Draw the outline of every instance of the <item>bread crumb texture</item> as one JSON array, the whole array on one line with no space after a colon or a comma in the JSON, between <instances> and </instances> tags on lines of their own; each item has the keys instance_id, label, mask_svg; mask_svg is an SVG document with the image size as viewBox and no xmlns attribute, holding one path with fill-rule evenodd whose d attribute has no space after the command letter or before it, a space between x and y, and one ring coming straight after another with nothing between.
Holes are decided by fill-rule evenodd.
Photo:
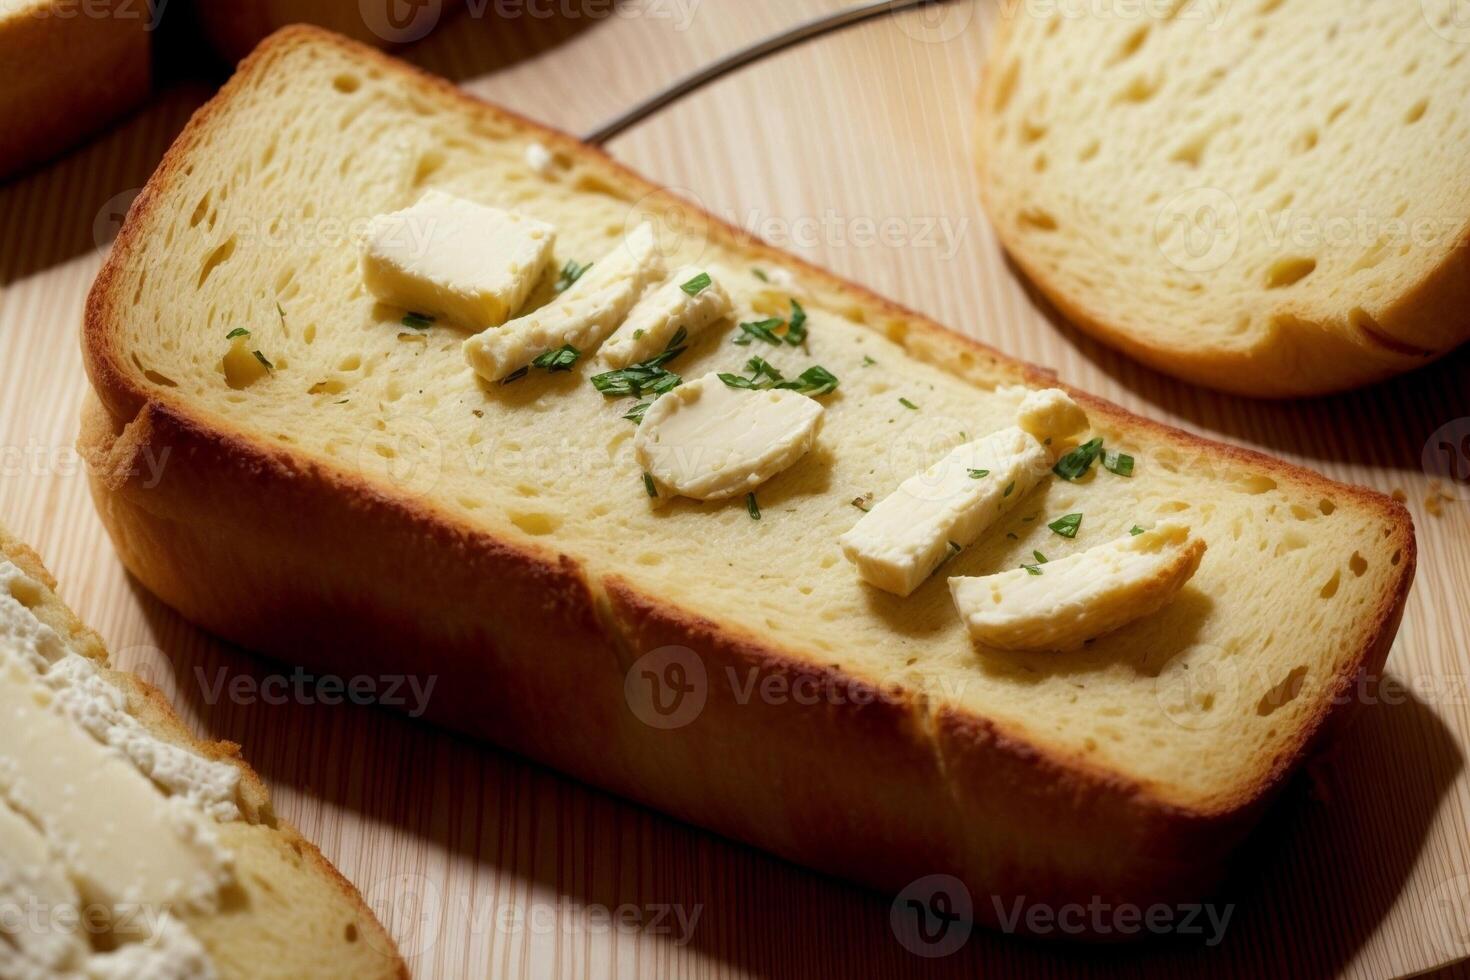
<instances>
[{"instance_id":1,"label":"bread crumb texture","mask_svg":"<svg viewBox=\"0 0 1470 980\"><path fill-rule=\"evenodd\" d=\"M452 91L402 83L386 64L310 41L276 43L264 62L191 138L200 141L135 229L146 263L124 255L111 285L121 361L149 397L438 508L455 521L574 558L597 589L606 575L821 664L989 717L1037 743L1146 780L1166 798L1190 803L1228 797L1284 752L1330 697L1329 682L1362 652L1412 543L1387 507L1318 480L1135 424L1089 402L1094 435L1138 460L1131 479L1094 467L1076 483L1048 478L982 539L904 599L862 585L837 541L862 515L854 499L878 499L962 442L1015 423L1021 368L919 329L915 320L814 275L779 276L773 255L742 244L589 154L566 153L567 165L543 176L525 164L527 146L549 136L491 110L470 112ZM430 187L554 224L557 254L520 313L550 301L557 270L605 255L645 219L655 221L669 268L701 264L729 291L734 310L664 367L692 379L711 371L739 373L756 353L791 377L818 363L840 378L814 451L758 488L759 522L742 501L649 500L633 451L635 398L606 398L589 383L591 355L566 372L536 370L508 385L479 381L459 353L467 331L439 323L415 330L364 290L355 235L374 215L407 207ZM1210 547L1197 575L1168 608L1070 654L1023 655L976 649L953 608L945 578L1014 569L1041 550L1053 561L1163 519L1185 523ZM247 388L231 388L219 368L229 330L244 326L275 369ZM734 343L740 321L789 316L794 296L808 313L804 344ZM1047 523L1072 512L1085 515L1075 539L1052 533ZM1089 180L1102 195L1122 182Z\"/></svg>"},{"instance_id":2,"label":"bread crumb texture","mask_svg":"<svg viewBox=\"0 0 1470 980\"><path fill-rule=\"evenodd\" d=\"M1337 390L1412 368L1470 338L1470 252L1470 47L1463 26L1444 21L1449 5L1333 0L1250 0L1226 5L1177 1L1132 10L1040 10L1026 3L1003 15L979 103L978 145L986 204L1008 249L1074 320L1154 365L1194 380L1250 394L1281 395Z\"/></svg>"}]
</instances>

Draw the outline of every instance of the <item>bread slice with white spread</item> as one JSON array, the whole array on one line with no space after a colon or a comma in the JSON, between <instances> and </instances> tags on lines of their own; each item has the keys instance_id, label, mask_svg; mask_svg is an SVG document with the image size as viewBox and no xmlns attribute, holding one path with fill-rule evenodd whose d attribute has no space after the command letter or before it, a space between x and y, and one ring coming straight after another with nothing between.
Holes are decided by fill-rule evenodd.
<instances>
[{"instance_id":1,"label":"bread slice with white spread","mask_svg":"<svg viewBox=\"0 0 1470 980\"><path fill-rule=\"evenodd\" d=\"M1041 290L1079 327L1164 372L1230 392L1271 397L1312 395L1355 387L1422 366L1470 338L1470 27L1449 0L1377 3L1364 0L1246 0L1231 2L1177 2L1148 4L1004 4L998 9L996 37L986 64L975 129L983 200L1005 247Z\"/></svg>"},{"instance_id":2,"label":"bread slice with white spread","mask_svg":"<svg viewBox=\"0 0 1470 980\"><path fill-rule=\"evenodd\" d=\"M82 345L92 385L81 441L100 514L127 565L144 585L195 622L242 645L320 670L433 672L441 678L427 714L606 788L821 870L894 891L929 873L956 875L974 895L976 916L994 922L997 896L1027 895L1030 902L1199 900L1286 777L1349 710L1343 685L1383 666L1416 564L1413 529L1403 507L1381 495L1139 418L742 234L570 138L484 103L385 56L315 29L292 28L268 39L182 134L139 199L89 297ZM518 316L544 308L575 273L652 224L667 271L700 268L728 294L729 314L655 355L658 364L607 378L602 332L578 334L584 348L491 380L465 362L466 329L381 302L363 284L356 229L411 205L431 189L553 225L556 251ZM1109 631L1076 650L1004 651L974 642L947 583L1065 557L1169 521L1209 544L1193 576L1156 611L1119 627L1110 616L1085 621ZM1053 425L1077 444L906 596L866 584L839 544L869 508L957 447L1020 424L1044 445ZM653 479L654 447L638 428L679 379L738 389L785 385L821 406L821 425L770 468L720 409L670 429L679 445L717 434L722 452ZM228 384L222 361L238 339L273 365L239 388ZM745 492L690 498L734 452ZM1059 386L1085 412L1086 428L1060 397L1026 397ZM789 439L803 420L783 413L771 439ZM169 457L155 483L142 460Z\"/></svg>"},{"instance_id":3,"label":"bread slice with white spread","mask_svg":"<svg viewBox=\"0 0 1470 980\"><path fill-rule=\"evenodd\" d=\"M112 670L100 640L63 605L46 570L32 551L0 529L0 805L0 906L13 911L0 924L0 976L125 978L404 977L407 971L392 942L359 896L313 846L273 814L265 787L231 744L193 738L158 692L132 675Z\"/></svg>"}]
</instances>

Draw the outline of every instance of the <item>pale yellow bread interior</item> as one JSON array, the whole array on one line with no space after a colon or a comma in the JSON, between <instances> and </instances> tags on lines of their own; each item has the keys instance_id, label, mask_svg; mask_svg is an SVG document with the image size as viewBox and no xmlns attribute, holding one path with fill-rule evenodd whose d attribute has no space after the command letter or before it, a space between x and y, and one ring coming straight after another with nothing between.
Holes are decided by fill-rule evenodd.
<instances>
[{"instance_id":1,"label":"pale yellow bread interior","mask_svg":"<svg viewBox=\"0 0 1470 980\"><path fill-rule=\"evenodd\" d=\"M984 200L1006 247L1037 283L1077 324L1165 371L1228 390L1258 395L1310 394L1355 386L1421 365L1470 337L1470 32L1445 1L1369 3L1364 0L1244 0L1222 3L1170 0L1166 3L1117 5L1003 4L978 106L976 133Z\"/></svg>"},{"instance_id":2,"label":"pale yellow bread interior","mask_svg":"<svg viewBox=\"0 0 1470 980\"><path fill-rule=\"evenodd\" d=\"M297 28L270 40L194 128L141 203L87 331L92 356L138 392L217 429L360 476L379 491L429 503L445 519L583 562L594 584L616 574L651 595L804 658L986 717L1062 757L1145 784L1165 800L1198 807L1227 806L1260 785L1323 715L1337 679L1389 631L1413 562L1413 534L1403 510L1385 498L1146 423L1095 400L1084 400L1098 437L1137 458L1131 479L1095 467L1076 484L1050 478L990 533L905 599L862 585L837 540L861 515L854 502L881 497L964 439L1014 424L1020 394L994 388L1045 378L697 216L595 153L324 34ZM354 232L374 215L406 206L431 186L556 225L554 268L601 258L643 219L657 220L669 267L709 265L732 296L738 320L787 315L794 295L809 313L806 348L732 345L733 319L712 328L668 367L687 378L740 369L756 353L793 376L814 363L839 376L816 449L757 491L762 520L753 522L743 500L650 502L632 452L631 399L607 399L589 384L588 356L573 371L494 386L479 381L462 358L463 329L405 329L401 311L376 304L363 287ZM974 647L954 610L945 578L1014 568L1040 550L1053 560L1164 518L1187 523L1209 546L1197 575L1169 607L1072 654L1006 655ZM240 391L226 385L219 365L234 328L245 326L275 371ZM525 149L543 140L556 156L548 177L532 172ZM1075 540L1053 534L1046 524L1072 511L1085 514ZM114 412L135 410L110 382L101 393ZM548 301L554 271L533 291L530 307Z\"/></svg>"}]
</instances>

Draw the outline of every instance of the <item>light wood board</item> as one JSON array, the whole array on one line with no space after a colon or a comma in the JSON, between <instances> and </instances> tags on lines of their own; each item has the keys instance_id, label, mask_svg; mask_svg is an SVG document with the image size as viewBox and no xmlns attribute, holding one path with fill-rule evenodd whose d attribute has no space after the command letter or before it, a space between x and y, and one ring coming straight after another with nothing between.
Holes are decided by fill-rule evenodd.
<instances>
[{"instance_id":1,"label":"light wood board","mask_svg":"<svg viewBox=\"0 0 1470 980\"><path fill-rule=\"evenodd\" d=\"M188 625L127 579L94 515L73 445L84 382L76 337L83 299L126 202L209 88L173 82L142 112L82 150L0 188L0 519L41 551L76 610L106 638L118 661L157 682L201 731L237 741L272 786L278 810L302 829L378 905L419 976L719 977L765 975L813 977L1034 974L1393 976L1421 971L1470 956L1470 782L1463 759L1470 736L1470 502L1454 496L1432 507L1420 453L1436 428L1470 415L1470 357L1465 352L1403 379L1349 396L1299 403L1257 403L1210 394L1144 369L1061 323L1004 261L978 205L969 149L970 109L993 9L960 1L935 14L891 16L782 55L714 85L612 143L613 155L771 241L1137 411L1222 439L1265 449L1343 480L1406 494L1421 541L1419 573L1388 672L1416 693L1369 702L1331 760L1313 767L1241 859L1233 919L1217 949L1186 941L1104 950L1061 948L976 932L956 954L932 961L910 954L889 931L889 902L633 806L520 760L373 707L236 703L207 696L219 673L261 680L283 669L217 642ZM748 0L642 0L609 17L600 3L501 4L517 18L460 17L404 53L415 62L519 111L576 133L731 47L835 5L830 2L753 3ZM597 909L636 908L622 929L605 923ZM686 937L671 909L694 921Z\"/></svg>"}]
</instances>

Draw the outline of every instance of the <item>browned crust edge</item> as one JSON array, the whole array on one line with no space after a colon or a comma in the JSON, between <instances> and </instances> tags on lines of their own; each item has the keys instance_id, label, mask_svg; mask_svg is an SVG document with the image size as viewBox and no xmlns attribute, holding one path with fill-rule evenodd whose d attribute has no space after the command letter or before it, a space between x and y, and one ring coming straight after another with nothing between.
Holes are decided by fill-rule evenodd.
<instances>
[{"instance_id":1,"label":"browned crust edge","mask_svg":"<svg viewBox=\"0 0 1470 980\"><path fill-rule=\"evenodd\" d=\"M234 742L194 737L161 690L134 674L113 668L103 640L57 595L57 582L35 550L0 527L0 557L7 557L25 573L43 584L57 600L52 609L65 623L68 642L104 667L108 679L126 690L130 709L150 731L171 743L190 750L210 760L232 764L240 773L239 797L243 812L251 822L271 830L283 843L300 854L313 872L327 879L349 901L364 924L375 931L377 936L364 938L380 951L391 951L393 975L406 980L410 973L396 946L352 882L320 852L319 848L290 824L274 816L267 786L241 754L241 746Z\"/></svg>"},{"instance_id":2,"label":"browned crust edge","mask_svg":"<svg viewBox=\"0 0 1470 980\"><path fill-rule=\"evenodd\" d=\"M988 162L991 156L986 124L998 67L1016 19L1001 16L984 61L974 103L976 125L971 137L981 201L1004 249L1033 286L1073 325L1133 358L1165 374L1235 395L1273 399L1337 394L1377 383L1429 364L1445 356L1470 337L1470 316L1462 316L1459 331L1444 330L1448 341L1437 350L1425 349L1404 338L1415 335L1414 325L1443 317L1445 310L1470 310L1470 220L1444 263L1427 271L1379 314L1377 321L1359 328L1360 342L1355 342L1348 327L1313 324L1317 332L1298 335L1292 324L1277 325L1260 343L1248 348L1186 346L1141 340L1137 332L1090 305L1086 296L1070 293L1033 260L1022 233L997 210ZM1310 371L1299 369L1310 360ZM1290 309L1280 313L1291 320Z\"/></svg>"},{"instance_id":3,"label":"browned crust edge","mask_svg":"<svg viewBox=\"0 0 1470 980\"><path fill-rule=\"evenodd\" d=\"M512 560L529 575L556 581L566 574L565 560L549 551L499 540L489 533L471 531L425 501L391 497L359 477L256 441L244 433L201 421L139 378L115 346L112 284L122 263L141 245L137 229L214 117L229 100L238 80L233 80L188 123L139 197L87 299L82 339L84 358L91 381L118 430L147 410L153 421L187 433L215 459L229 459L265 482L292 482L292 494L306 492L371 508L427 535L431 540L480 560ZM1138 809L1164 820L1227 822L1258 809L1307 751L1350 706L1350 702L1331 698L1269 769L1234 792L1195 806L1179 806L1159 798L1153 790L1070 754L1054 751L1000 731L992 720L948 713L944 723L956 744L985 742L985 750L1007 753L1046 780L1061 780L1089 792L1128 796ZM1404 554L1395 586L1379 599L1360 650L1337 679L1338 689L1349 687L1360 672L1380 670L1404 607L1416 560L1412 521L1403 505L1366 488L1335 483L1320 475L1251 450L1220 444L1139 416L1099 398L1063 385L1098 418L1121 429L1143 430L1177 444L1315 490L1349 498L1354 505L1382 516ZM804 261L781 252L713 216L681 201L677 204L739 246L801 271L804 275L909 327L905 345L981 357L1020 382L1056 384L1051 372L1005 356L981 342L954 333L927 318ZM469 111L512 123L550 146L594 161L637 193L663 190L596 149L583 146L573 137L477 99L446 82L358 44L312 27L294 26L275 33L241 64L242 77L281 47L296 43L329 44L447 96ZM627 603L650 609L681 634L707 637L716 646L759 651L762 660L796 673L810 668L803 658L721 628L710 631L698 616L654 596L638 596L628 590Z\"/></svg>"}]
</instances>

